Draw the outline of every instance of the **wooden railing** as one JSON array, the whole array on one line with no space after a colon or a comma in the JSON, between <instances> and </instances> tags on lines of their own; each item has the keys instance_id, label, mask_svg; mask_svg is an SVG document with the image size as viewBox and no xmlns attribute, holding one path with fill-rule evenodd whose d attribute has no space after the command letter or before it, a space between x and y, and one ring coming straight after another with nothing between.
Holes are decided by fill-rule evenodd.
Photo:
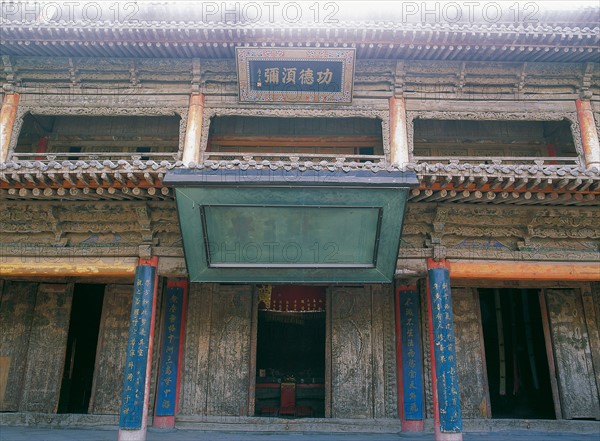
<instances>
[{"instance_id":1,"label":"wooden railing","mask_svg":"<svg viewBox=\"0 0 600 441\"><path fill-rule=\"evenodd\" d=\"M35 160L44 161L63 160L67 159L74 160L99 160L110 159L143 160L147 159L156 160L177 160L179 157L179 152L55 152L45 153L17 152L12 154L9 160L13 161L26 160Z\"/></svg>"},{"instance_id":2,"label":"wooden railing","mask_svg":"<svg viewBox=\"0 0 600 441\"><path fill-rule=\"evenodd\" d=\"M513 157L505 156L501 157L477 156L414 156L412 162L443 163L453 163L486 164L527 164L550 165L570 165L579 163L579 159L577 156L567 157L537 157L517 156Z\"/></svg>"},{"instance_id":3,"label":"wooden railing","mask_svg":"<svg viewBox=\"0 0 600 441\"><path fill-rule=\"evenodd\" d=\"M258 162L264 160L273 161L281 161L285 163L294 162L304 162L311 161L316 163L321 161L334 162L364 162L369 161L378 163L385 161L385 156L381 155L364 155L342 154L297 153L248 153L226 152L204 152L203 157L203 161L214 160L232 160L236 159L246 161L254 160Z\"/></svg>"}]
</instances>

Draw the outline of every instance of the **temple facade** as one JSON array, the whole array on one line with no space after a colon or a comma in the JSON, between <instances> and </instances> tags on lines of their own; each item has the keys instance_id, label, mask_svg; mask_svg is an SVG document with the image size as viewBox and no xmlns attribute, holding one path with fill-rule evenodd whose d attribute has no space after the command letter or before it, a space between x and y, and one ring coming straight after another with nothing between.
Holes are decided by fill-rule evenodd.
<instances>
[{"instance_id":1,"label":"temple facade","mask_svg":"<svg viewBox=\"0 0 600 441\"><path fill-rule=\"evenodd\" d=\"M236 420L270 425L305 418L317 424L337 421L378 422L382 431L434 431L438 440L462 439L463 425L476 420L600 420L600 99L598 7L569 11L516 11L500 9L504 20L468 19L439 21L403 7L367 22L350 10L322 10L318 20L280 18L250 20L248 5L226 12L181 4L127 4L133 8L34 6L18 3L2 4L0 154L0 418L9 425L64 418L119 425L119 439L145 439L146 427L171 428L186 424Z\"/></svg>"}]
</instances>

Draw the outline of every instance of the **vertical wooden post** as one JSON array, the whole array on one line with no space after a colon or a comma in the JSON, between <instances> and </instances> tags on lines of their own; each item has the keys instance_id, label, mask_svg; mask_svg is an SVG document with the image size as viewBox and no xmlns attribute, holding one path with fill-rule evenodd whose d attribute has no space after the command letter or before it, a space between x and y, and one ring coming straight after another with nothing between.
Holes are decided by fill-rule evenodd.
<instances>
[{"instance_id":1,"label":"vertical wooden post","mask_svg":"<svg viewBox=\"0 0 600 441\"><path fill-rule=\"evenodd\" d=\"M325 318L326 322L326 337L325 360L325 418L331 418L335 416L332 413L332 334L333 330L332 315L333 290L330 286L326 291L326 314Z\"/></svg>"},{"instance_id":2,"label":"vertical wooden post","mask_svg":"<svg viewBox=\"0 0 600 441\"><path fill-rule=\"evenodd\" d=\"M398 414L401 421L402 432L413 432L424 431L424 412L423 369L420 324L420 306L419 297L416 286L399 286L396 291L395 307L396 319L396 346L397 368L398 404Z\"/></svg>"},{"instance_id":3,"label":"vertical wooden post","mask_svg":"<svg viewBox=\"0 0 600 441\"><path fill-rule=\"evenodd\" d=\"M162 335L160 353L159 369L153 427L161 429L173 429L178 408L178 403L184 347L185 329L185 320L187 309L187 301L189 284L187 278L177 280L168 280L167 285L167 291L164 301L164 309Z\"/></svg>"},{"instance_id":4,"label":"vertical wooden post","mask_svg":"<svg viewBox=\"0 0 600 441\"><path fill-rule=\"evenodd\" d=\"M136 270L129 331L128 337L124 384L123 384L118 437L118 441L146 441L146 435L150 389L153 343L158 280L158 256L148 260L141 259Z\"/></svg>"},{"instance_id":5,"label":"vertical wooden post","mask_svg":"<svg viewBox=\"0 0 600 441\"><path fill-rule=\"evenodd\" d=\"M19 99L19 94L15 93L5 94L0 111L0 162L5 162L8 158L8 152L12 135L18 107Z\"/></svg>"},{"instance_id":6,"label":"vertical wooden post","mask_svg":"<svg viewBox=\"0 0 600 441\"><path fill-rule=\"evenodd\" d=\"M409 153L406 119L406 110L405 99L401 97L392 97L389 99L390 111L390 163L403 166L409 162Z\"/></svg>"},{"instance_id":7,"label":"vertical wooden post","mask_svg":"<svg viewBox=\"0 0 600 441\"><path fill-rule=\"evenodd\" d=\"M258 320L258 287L254 286L252 294L251 322L250 337L250 351L249 376L248 399L248 416L254 416L256 409L256 383L257 369L256 365L257 359L257 342Z\"/></svg>"},{"instance_id":8,"label":"vertical wooden post","mask_svg":"<svg viewBox=\"0 0 600 441\"><path fill-rule=\"evenodd\" d=\"M590 100L576 100L576 104L578 119L581 132L581 136L585 160L585 165L587 169L594 167L600 169L600 147L598 133L595 124Z\"/></svg>"},{"instance_id":9,"label":"vertical wooden post","mask_svg":"<svg viewBox=\"0 0 600 441\"><path fill-rule=\"evenodd\" d=\"M187 166L191 163L198 163L200 160L200 146L202 130L204 105L204 94L200 93L192 93L190 97L189 103L188 118L184 143L183 150L182 161L185 166Z\"/></svg>"},{"instance_id":10,"label":"vertical wooden post","mask_svg":"<svg viewBox=\"0 0 600 441\"><path fill-rule=\"evenodd\" d=\"M454 331L452 305L449 272L446 261L437 262L432 259L428 259L428 270L427 297L429 322L430 345L434 415L434 432L436 441L462 441L462 418L461 414Z\"/></svg>"}]
</instances>

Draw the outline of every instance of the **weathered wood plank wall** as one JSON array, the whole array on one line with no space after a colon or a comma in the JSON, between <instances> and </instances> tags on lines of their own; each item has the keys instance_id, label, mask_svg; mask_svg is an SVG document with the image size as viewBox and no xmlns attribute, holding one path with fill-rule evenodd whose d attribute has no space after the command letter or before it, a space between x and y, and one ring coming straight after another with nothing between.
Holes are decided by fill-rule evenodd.
<instances>
[{"instance_id":1,"label":"weathered wood plank wall","mask_svg":"<svg viewBox=\"0 0 600 441\"><path fill-rule=\"evenodd\" d=\"M424 394L425 400L425 410L426 418L434 418L433 403L433 397L431 371L430 340L428 321L428 312L425 279L422 279L418 285L421 309L421 329L423 353Z\"/></svg>"},{"instance_id":2,"label":"weathered wood plank wall","mask_svg":"<svg viewBox=\"0 0 600 441\"><path fill-rule=\"evenodd\" d=\"M595 305L591 290L591 286L587 286L581 290L582 300L586 326L588 333L591 353L594 378L596 385L596 391L600 400L600 329L598 326L598 319ZM599 410L597 418L600 418L600 412Z\"/></svg>"},{"instance_id":3,"label":"weathered wood plank wall","mask_svg":"<svg viewBox=\"0 0 600 441\"><path fill-rule=\"evenodd\" d=\"M89 408L90 413L99 414L119 414L119 409L124 376L131 305L133 290L133 285L106 285L96 355L96 366Z\"/></svg>"},{"instance_id":4,"label":"weathered wood plank wall","mask_svg":"<svg viewBox=\"0 0 600 441\"><path fill-rule=\"evenodd\" d=\"M394 303L394 289L392 285L371 285L373 297L373 341L375 369L374 386L374 414L375 418L397 418L397 407L396 350Z\"/></svg>"},{"instance_id":5,"label":"weathered wood plank wall","mask_svg":"<svg viewBox=\"0 0 600 441\"><path fill-rule=\"evenodd\" d=\"M563 418L567 419L584 418L593 418L600 419L600 411L599 396L595 378L589 336L586 325L581 294L579 290L569 289L546 289L546 295L547 307L554 350Z\"/></svg>"},{"instance_id":6,"label":"weathered wood plank wall","mask_svg":"<svg viewBox=\"0 0 600 441\"><path fill-rule=\"evenodd\" d=\"M396 372L395 367L395 343L392 288L376 287L354 288L335 287L331 291L331 309L332 329L331 342L331 394L331 416L335 418L397 418Z\"/></svg>"},{"instance_id":7,"label":"weathered wood plank wall","mask_svg":"<svg viewBox=\"0 0 600 441\"><path fill-rule=\"evenodd\" d=\"M0 411L17 411L22 393L25 368L27 363L27 354L38 284L26 282L5 282L0 303L0 359L2 363L0 367L2 371L1 378L3 382L0 386Z\"/></svg>"},{"instance_id":8,"label":"weathered wood plank wall","mask_svg":"<svg viewBox=\"0 0 600 441\"><path fill-rule=\"evenodd\" d=\"M491 411L487 375L484 358L483 335L479 302L479 296L477 290L473 288L452 288L452 293L456 346L456 359L459 378L461 411L463 418L491 418Z\"/></svg>"},{"instance_id":9,"label":"weathered wood plank wall","mask_svg":"<svg viewBox=\"0 0 600 441\"><path fill-rule=\"evenodd\" d=\"M191 283L189 289L188 305L185 334L184 359L181 400L179 408L181 414L190 415L206 415L208 373L207 368L208 351L210 342L210 322L212 301L215 285Z\"/></svg>"},{"instance_id":10,"label":"weathered wood plank wall","mask_svg":"<svg viewBox=\"0 0 600 441\"><path fill-rule=\"evenodd\" d=\"M371 315L372 311L371 294L363 288L352 288L336 287L331 290L332 300L331 306L332 322L332 404L332 418L373 418L373 389L372 338Z\"/></svg>"},{"instance_id":11,"label":"weathered wood plank wall","mask_svg":"<svg viewBox=\"0 0 600 441\"><path fill-rule=\"evenodd\" d=\"M27 362L24 374L23 392L18 411L31 412L54 413L57 409L64 364L72 301L73 284L40 284L38 289L32 323L27 358Z\"/></svg>"},{"instance_id":12,"label":"weathered wood plank wall","mask_svg":"<svg viewBox=\"0 0 600 441\"><path fill-rule=\"evenodd\" d=\"M184 365L181 408L180 413L186 415L199 415L232 416L247 415L249 407L248 398L251 337L252 290L250 286L223 286L191 284L186 325L186 339L184 353L185 360Z\"/></svg>"}]
</instances>

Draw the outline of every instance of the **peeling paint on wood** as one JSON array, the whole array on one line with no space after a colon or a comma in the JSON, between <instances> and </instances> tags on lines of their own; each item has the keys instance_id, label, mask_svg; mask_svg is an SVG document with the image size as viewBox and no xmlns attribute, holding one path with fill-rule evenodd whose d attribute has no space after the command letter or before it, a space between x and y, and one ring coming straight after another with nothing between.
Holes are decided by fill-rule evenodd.
<instances>
[{"instance_id":1,"label":"peeling paint on wood","mask_svg":"<svg viewBox=\"0 0 600 441\"><path fill-rule=\"evenodd\" d=\"M370 292L362 288L332 288L332 418L373 418L373 389L372 340L371 313L372 309Z\"/></svg>"},{"instance_id":2,"label":"peeling paint on wood","mask_svg":"<svg viewBox=\"0 0 600 441\"><path fill-rule=\"evenodd\" d=\"M423 362L425 393L425 402L426 418L434 418L432 384L431 373L431 357L429 332L427 319L428 315L426 292L426 287L423 278L418 285L419 288L421 311L420 315L421 319L421 330L423 353Z\"/></svg>"},{"instance_id":3,"label":"peeling paint on wood","mask_svg":"<svg viewBox=\"0 0 600 441\"><path fill-rule=\"evenodd\" d=\"M252 300L252 291L250 286L223 286L191 284L186 328L185 359L181 414L190 415L239 416L248 414L248 401L250 353Z\"/></svg>"},{"instance_id":4,"label":"peeling paint on wood","mask_svg":"<svg viewBox=\"0 0 600 441\"><path fill-rule=\"evenodd\" d=\"M0 356L4 361L1 367L3 371L1 378L7 382L1 388L3 393L0 397L0 411L17 411L23 387L23 375L26 367L28 347L36 295L38 284L25 282L5 282L0 305Z\"/></svg>"},{"instance_id":5,"label":"peeling paint on wood","mask_svg":"<svg viewBox=\"0 0 600 441\"><path fill-rule=\"evenodd\" d=\"M89 409L91 413L100 414L119 414L121 391L123 385L130 316L131 304L133 293L133 285L108 285L105 290L96 359L96 366Z\"/></svg>"},{"instance_id":6,"label":"peeling paint on wood","mask_svg":"<svg viewBox=\"0 0 600 441\"><path fill-rule=\"evenodd\" d=\"M57 409L64 364L72 301L73 284L40 284L38 290L36 300L27 356L27 363L24 375L24 384L23 393L19 407L19 411L30 412L55 413Z\"/></svg>"},{"instance_id":7,"label":"peeling paint on wood","mask_svg":"<svg viewBox=\"0 0 600 441\"><path fill-rule=\"evenodd\" d=\"M452 288L453 306L456 346L456 356L459 379L461 409L463 418L491 418L490 402L486 368L483 357L483 345L481 320L478 294L475 289L467 288Z\"/></svg>"},{"instance_id":8,"label":"peeling paint on wood","mask_svg":"<svg viewBox=\"0 0 600 441\"><path fill-rule=\"evenodd\" d=\"M394 301L392 288L388 286L374 285L366 288L350 288L334 287L331 292L331 392L331 416L335 418L397 418L397 396L395 354Z\"/></svg>"},{"instance_id":9,"label":"peeling paint on wood","mask_svg":"<svg viewBox=\"0 0 600 441\"><path fill-rule=\"evenodd\" d=\"M593 368L589 337L586 326L581 295L578 290L568 289L547 289L546 295L552 339L554 348L562 410L564 419L587 418L600 418L600 406Z\"/></svg>"}]
</instances>

